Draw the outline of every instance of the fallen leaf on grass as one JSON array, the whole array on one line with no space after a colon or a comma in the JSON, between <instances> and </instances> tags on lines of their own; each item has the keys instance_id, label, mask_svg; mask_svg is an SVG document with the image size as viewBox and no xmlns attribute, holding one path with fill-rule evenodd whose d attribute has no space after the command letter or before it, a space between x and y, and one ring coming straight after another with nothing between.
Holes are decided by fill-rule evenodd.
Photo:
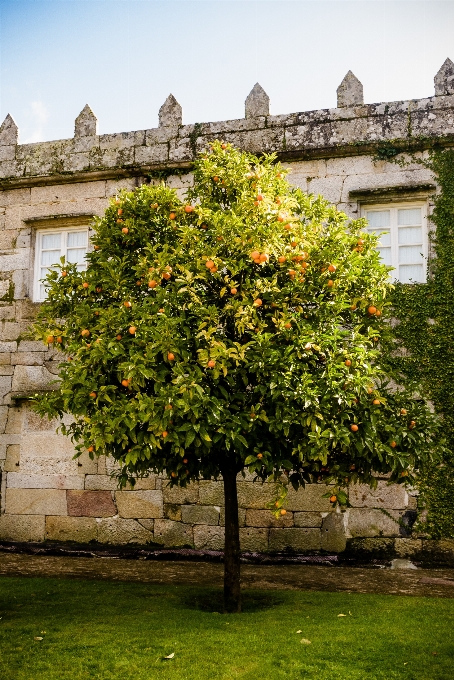
<instances>
[{"instance_id":1,"label":"fallen leaf on grass","mask_svg":"<svg viewBox=\"0 0 454 680\"><path fill-rule=\"evenodd\" d=\"M339 617L344 617L348 616L342 613L337 615Z\"/></svg>"},{"instance_id":2,"label":"fallen leaf on grass","mask_svg":"<svg viewBox=\"0 0 454 680\"><path fill-rule=\"evenodd\" d=\"M171 653L170 655L163 657L166 659L172 659L175 655L175 653Z\"/></svg>"},{"instance_id":3,"label":"fallen leaf on grass","mask_svg":"<svg viewBox=\"0 0 454 680\"><path fill-rule=\"evenodd\" d=\"M304 644L309 645L311 644L311 641L307 639L303 638L302 638L300 642L302 643L300 644Z\"/></svg>"},{"instance_id":4,"label":"fallen leaf on grass","mask_svg":"<svg viewBox=\"0 0 454 680\"><path fill-rule=\"evenodd\" d=\"M298 630L297 632L296 630L296 634L298 634L302 633L302 630Z\"/></svg>"},{"instance_id":5,"label":"fallen leaf on grass","mask_svg":"<svg viewBox=\"0 0 454 680\"><path fill-rule=\"evenodd\" d=\"M37 641L41 641L45 638L38 636L37 636L33 638L35 639L33 640Z\"/></svg>"}]
</instances>

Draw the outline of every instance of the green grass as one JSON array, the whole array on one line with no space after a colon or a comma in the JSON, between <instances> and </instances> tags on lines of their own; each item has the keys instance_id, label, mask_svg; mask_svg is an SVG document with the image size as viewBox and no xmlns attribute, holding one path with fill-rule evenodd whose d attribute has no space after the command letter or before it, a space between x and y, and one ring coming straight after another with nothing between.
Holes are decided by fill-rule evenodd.
<instances>
[{"instance_id":1,"label":"green grass","mask_svg":"<svg viewBox=\"0 0 454 680\"><path fill-rule=\"evenodd\" d=\"M240 615L220 615L220 591L216 589L100 581L0 577L0 680L155 680L232 680L236 678L247 680L313 679L320 680L449 680L454 676L454 599L421 598L360 594L283 591L247 591L244 596L245 612ZM311 645L301 644L301 638L310 639ZM162 659L173 652L175 656L170 660Z\"/></svg>"}]
</instances>

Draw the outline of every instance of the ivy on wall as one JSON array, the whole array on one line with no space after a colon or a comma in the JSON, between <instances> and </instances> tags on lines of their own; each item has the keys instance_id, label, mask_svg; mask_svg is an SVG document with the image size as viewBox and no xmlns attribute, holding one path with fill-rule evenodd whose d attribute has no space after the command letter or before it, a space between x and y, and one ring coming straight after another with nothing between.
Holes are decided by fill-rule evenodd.
<instances>
[{"instance_id":1,"label":"ivy on wall","mask_svg":"<svg viewBox=\"0 0 454 680\"><path fill-rule=\"evenodd\" d=\"M440 191L434 198L434 211L431 219L435 227L431 237L431 257L428 267L428 281L424 284L397 284L393 294L392 309L396 322L393 329L392 346L388 347L390 361L395 369L422 386L426 397L430 399L435 409L442 417L448 447L441 464L428 465L421 473L419 485L422 499L426 507L427 517L423 529L434 538L454 537L454 149L433 151L429 160L424 162L436 175Z\"/></svg>"}]
</instances>

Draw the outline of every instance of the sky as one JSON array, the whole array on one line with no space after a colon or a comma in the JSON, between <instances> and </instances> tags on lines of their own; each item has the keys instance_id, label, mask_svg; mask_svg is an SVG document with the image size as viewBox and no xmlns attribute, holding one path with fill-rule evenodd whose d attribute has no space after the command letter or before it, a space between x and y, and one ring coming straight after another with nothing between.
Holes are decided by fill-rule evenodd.
<instances>
[{"instance_id":1,"label":"sky","mask_svg":"<svg viewBox=\"0 0 454 680\"><path fill-rule=\"evenodd\" d=\"M87 102L98 118L100 134L157 127L159 108L171 92L183 106L183 123L214 121L244 117L244 99L258 80L270 97L270 113L281 114L336 106L336 89L349 69L363 82L366 103L427 97L434 94L433 77L448 56L454 61L454 0L46 0L0 0L0 121L10 112L19 127L21 144L73 137L75 119Z\"/></svg>"}]
</instances>

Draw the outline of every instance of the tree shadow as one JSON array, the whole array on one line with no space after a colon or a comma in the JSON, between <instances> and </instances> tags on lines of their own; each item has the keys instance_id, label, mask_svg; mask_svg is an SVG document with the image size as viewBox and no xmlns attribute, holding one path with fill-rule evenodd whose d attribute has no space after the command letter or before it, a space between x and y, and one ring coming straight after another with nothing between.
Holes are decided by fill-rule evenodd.
<instances>
[{"instance_id":1,"label":"tree shadow","mask_svg":"<svg viewBox=\"0 0 454 680\"><path fill-rule=\"evenodd\" d=\"M207 612L208 613L223 613L223 591L220 589L197 589L186 593L180 597L180 601L182 606L188 609ZM253 613L273 608L284 603L284 598L274 593L263 593L251 591L242 591L242 613Z\"/></svg>"}]
</instances>

